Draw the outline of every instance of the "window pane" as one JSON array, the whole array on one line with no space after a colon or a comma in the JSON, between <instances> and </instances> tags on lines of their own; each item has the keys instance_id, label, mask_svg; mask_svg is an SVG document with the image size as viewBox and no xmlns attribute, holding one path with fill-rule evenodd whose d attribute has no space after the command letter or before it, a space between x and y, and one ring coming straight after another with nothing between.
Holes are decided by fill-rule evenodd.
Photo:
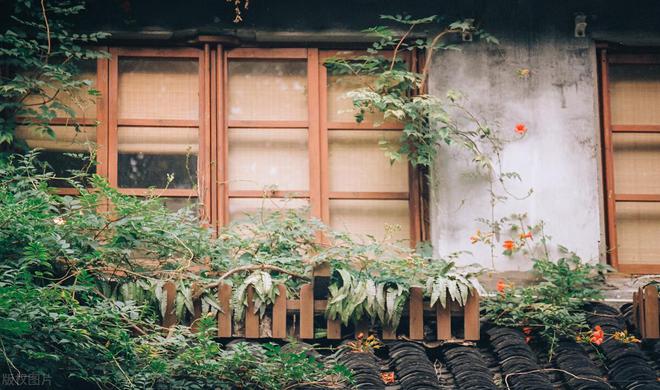
<instances>
[{"instance_id":1,"label":"window pane","mask_svg":"<svg viewBox=\"0 0 660 390\"><path fill-rule=\"evenodd\" d=\"M95 165L90 163L90 157L96 152L96 127L79 127L78 131L74 126L61 126L51 126L55 133L54 139L47 135L40 133L33 128L25 126L18 126L15 133L17 138L24 140L31 149L38 148L44 149L39 153L39 160L49 163L57 177L71 177L71 171L84 171L90 173L95 173ZM71 187L65 181L55 180L50 184L55 187Z\"/></svg>"},{"instance_id":2,"label":"window pane","mask_svg":"<svg viewBox=\"0 0 660 390\"><path fill-rule=\"evenodd\" d=\"M249 216L254 215L263 211L283 209L295 209L308 207L309 203L308 199L292 198L234 198L229 200L229 213L230 221L247 220Z\"/></svg>"},{"instance_id":3,"label":"window pane","mask_svg":"<svg viewBox=\"0 0 660 390\"><path fill-rule=\"evenodd\" d=\"M146 188L150 187L165 188L168 174L173 174L173 180L167 188L193 188L197 182L198 129L194 128L123 127L118 128L118 178L119 186L125 188Z\"/></svg>"},{"instance_id":4,"label":"window pane","mask_svg":"<svg viewBox=\"0 0 660 390\"><path fill-rule=\"evenodd\" d=\"M97 77L96 70L96 61L82 61L78 66L79 74L74 78L77 80L86 80L92 82L91 86L69 91L58 90L54 88L45 88L45 92L48 97L53 97L57 92L56 100L72 109L75 113L76 119L96 119L96 97L89 94L89 89L94 89ZM46 97L30 95L25 101L26 104L36 105L42 103ZM67 118L71 116L60 109L56 109L56 117Z\"/></svg>"},{"instance_id":5,"label":"window pane","mask_svg":"<svg viewBox=\"0 0 660 390\"><path fill-rule=\"evenodd\" d=\"M660 194L660 134L649 134L615 133L613 137L614 159L615 191L619 194Z\"/></svg>"},{"instance_id":6,"label":"window pane","mask_svg":"<svg viewBox=\"0 0 660 390\"><path fill-rule=\"evenodd\" d=\"M160 199L162 200L166 208L167 208L171 211L175 212L185 207L194 206L193 211L197 211L198 202L198 198L176 197L161 197Z\"/></svg>"},{"instance_id":7,"label":"window pane","mask_svg":"<svg viewBox=\"0 0 660 390\"><path fill-rule=\"evenodd\" d=\"M379 141L384 140L390 143L389 148L398 149L400 133L389 131L346 131L334 130L329 132L329 173L330 191L367 191L408 192L408 164L406 159L392 164L379 145Z\"/></svg>"},{"instance_id":8,"label":"window pane","mask_svg":"<svg viewBox=\"0 0 660 390\"><path fill-rule=\"evenodd\" d=\"M308 116L307 95L307 64L303 61L241 60L230 60L228 69L229 119L234 120L307 120Z\"/></svg>"},{"instance_id":9,"label":"window pane","mask_svg":"<svg viewBox=\"0 0 660 390\"><path fill-rule=\"evenodd\" d=\"M400 229L393 231L391 235L394 240L409 240L410 236L410 227L409 206L408 201L402 200L330 200L330 224L332 228L341 231L349 232L357 238L369 234L379 239L384 237L386 233L386 225L398 225Z\"/></svg>"},{"instance_id":10,"label":"window pane","mask_svg":"<svg viewBox=\"0 0 660 390\"><path fill-rule=\"evenodd\" d=\"M119 62L118 109L118 117L124 119L172 119L199 120L199 90L198 61L194 59L120 58Z\"/></svg>"},{"instance_id":11,"label":"window pane","mask_svg":"<svg viewBox=\"0 0 660 390\"><path fill-rule=\"evenodd\" d=\"M280 190L308 191L309 187L309 167L307 129L229 129L229 189L234 190L261 190L268 186L275 186Z\"/></svg>"},{"instance_id":12,"label":"window pane","mask_svg":"<svg viewBox=\"0 0 660 390\"><path fill-rule=\"evenodd\" d=\"M611 65L609 74L610 78L610 92L612 123L617 124L660 124L660 65Z\"/></svg>"},{"instance_id":13,"label":"window pane","mask_svg":"<svg viewBox=\"0 0 660 390\"><path fill-rule=\"evenodd\" d=\"M619 263L624 264L656 264L660 263L660 229L660 203L632 202L618 202L616 206L617 238Z\"/></svg>"}]
</instances>

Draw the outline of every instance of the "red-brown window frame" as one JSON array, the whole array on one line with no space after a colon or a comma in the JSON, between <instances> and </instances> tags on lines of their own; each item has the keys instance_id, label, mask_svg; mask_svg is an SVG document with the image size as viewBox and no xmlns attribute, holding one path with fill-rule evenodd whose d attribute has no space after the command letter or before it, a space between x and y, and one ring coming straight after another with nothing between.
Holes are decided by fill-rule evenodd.
<instances>
[{"instance_id":1,"label":"red-brown window frame","mask_svg":"<svg viewBox=\"0 0 660 390\"><path fill-rule=\"evenodd\" d=\"M660 203L660 194L620 194L616 192L614 182L614 166L613 133L642 133L647 134L660 133L660 125L641 125L632 123L626 124L612 124L609 84L609 64L631 64L635 65L654 64L660 64L660 54L642 54L611 52L606 48L599 51L600 73L600 88L604 167L605 198L606 208L606 225L608 256L610 265L621 272L639 274L660 273L660 264L623 264L619 262L617 242L616 211L616 202L651 202Z\"/></svg>"},{"instance_id":2,"label":"red-brown window frame","mask_svg":"<svg viewBox=\"0 0 660 390\"><path fill-rule=\"evenodd\" d=\"M402 125L383 124L377 127L368 122L332 122L327 120L327 71L323 64L328 57L338 54L340 50L320 50L316 48L238 48L226 50L222 46L205 43L203 47L167 48L101 47L110 54L110 59L97 59L97 88L101 96L97 98L97 118L80 120L81 125L97 125L98 162L97 173L107 178L111 186L118 188L118 151L117 139L119 126L199 127L198 189L171 189L117 188L123 194L145 196L154 193L168 197L198 197L203 204L201 208L202 219L212 224L216 229L229 222L229 198L259 198L265 195L274 198L292 197L310 199L310 216L330 224L330 200L337 199L376 200L407 200L409 205L411 246L427 238L422 232L421 190L422 184L420 171L409 165L409 192L335 192L329 190L328 133L337 130L387 131L402 131ZM266 194L262 191L228 190L228 134L229 128L304 128L308 130L309 191L276 191ZM118 119L118 61L120 57L163 58L194 58L198 60L200 84L199 120ZM228 120L228 73L228 63L231 59L272 60L305 60L307 64L308 102L308 121L256 121ZM406 53L407 59L413 68L417 66L416 56ZM56 118L51 124L72 123L68 118ZM58 193L75 195L76 189L62 188Z\"/></svg>"},{"instance_id":3,"label":"red-brown window frame","mask_svg":"<svg viewBox=\"0 0 660 390\"><path fill-rule=\"evenodd\" d=\"M49 125L77 125L95 128L96 134L96 144L99 145L96 156L97 160L96 171L97 175L108 177L107 148L102 145L107 145L108 139L108 118L107 114L108 82L108 61L104 59L98 59L96 62L96 80L93 88L99 92L99 96L95 96L96 102L96 114L94 118L80 118L58 117L52 119L48 121ZM75 188L55 188L54 192L60 195L78 195L78 190ZM25 125L31 123L25 118L18 118L17 125ZM107 51L108 47L97 47L98 50Z\"/></svg>"},{"instance_id":4,"label":"red-brown window frame","mask_svg":"<svg viewBox=\"0 0 660 390\"><path fill-rule=\"evenodd\" d=\"M217 139L222 140L222 150L216 155L218 170L217 179L218 195L216 199L218 213L215 219L223 224L229 223L229 198L256 198L264 196L263 191L229 191L228 186L228 128L301 128L308 129L309 191L302 192L276 191L266 194L273 198L296 197L310 199L310 215L321 220L326 224L330 224L330 200L337 199L376 200L405 200L409 201L410 231L410 241L413 246L421 240L420 185L419 171L409 166L409 192L330 192L329 187L329 153L328 136L330 131L337 130L387 131L402 131L403 125L382 124L376 128L373 123L364 122L359 124L354 121L346 122L331 122L327 120L327 70L323 64L326 59L338 54L338 50L321 50L314 48L275 49L261 48L238 48L222 52L221 48L217 48L216 73L222 75L215 88L223 93L222 99L217 100L218 128ZM223 92L228 90L228 82L227 65L231 59L272 60L307 60L308 101L308 121L250 121L228 120L228 94ZM413 60L411 66L416 66Z\"/></svg>"},{"instance_id":5,"label":"red-brown window frame","mask_svg":"<svg viewBox=\"0 0 660 390\"><path fill-rule=\"evenodd\" d=\"M211 186L207 179L211 177L209 160L210 156L210 151L208 115L208 100L210 96L206 93L208 84L208 49L188 48L157 49L151 48L113 48L109 49L111 57L109 61L108 92L109 103L107 160L108 164L108 180L111 186L116 187L120 193L131 195L145 196L155 192L161 196L176 198L198 198L203 205L200 209L203 221L210 216ZM118 130L119 126L146 127L150 126L159 127L183 127L198 128L199 134L199 149L197 163L198 189L176 189L118 188ZM199 118L195 120L147 119L118 119L118 97L119 61L121 57L136 58L190 58L198 60L199 80Z\"/></svg>"}]
</instances>

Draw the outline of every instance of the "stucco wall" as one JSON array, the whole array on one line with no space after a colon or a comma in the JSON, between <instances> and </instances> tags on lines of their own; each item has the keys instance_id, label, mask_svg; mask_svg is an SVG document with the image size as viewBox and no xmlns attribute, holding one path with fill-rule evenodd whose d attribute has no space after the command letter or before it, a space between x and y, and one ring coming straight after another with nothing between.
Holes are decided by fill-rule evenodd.
<instances>
[{"instance_id":1,"label":"stucco wall","mask_svg":"<svg viewBox=\"0 0 660 390\"><path fill-rule=\"evenodd\" d=\"M576 252L585 260L602 261L603 224L601 187L596 55L593 40L574 38L570 29L560 33L553 31L531 34L500 36L501 45L489 48L480 44L466 44L461 52L444 52L436 55L430 77L430 93L443 95L450 89L457 89L467 96L467 107L484 118L506 138L515 138L514 125L524 122L529 130L525 138L507 144L503 153L503 171L516 171L522 176L522 183L512 183L508 186L514 195L524 195L531 187L534 194L523 200L510 199L495 206L495 218L527 211L530 222L545 220L547 232L556 244L561 244ZM469 155L455 147L442 147L439 158L432 171L431 230L433 247L441 256L456 251L470 250L473 254L460 256L462 264L477 262L500 271L523 271L530 268L531 262L523 256L503 257L501 243L496 243L494 260L489 246L481 244L471 245L470 238L478 228L485 230L485 226L477 222L477 218L490 218L491 210L488 180L474 175L474 167ZM518 69L530 69L530 75L527 79L518 75ZM497 193L504 195L496 186Z\"/></svg>"}]
</instances>

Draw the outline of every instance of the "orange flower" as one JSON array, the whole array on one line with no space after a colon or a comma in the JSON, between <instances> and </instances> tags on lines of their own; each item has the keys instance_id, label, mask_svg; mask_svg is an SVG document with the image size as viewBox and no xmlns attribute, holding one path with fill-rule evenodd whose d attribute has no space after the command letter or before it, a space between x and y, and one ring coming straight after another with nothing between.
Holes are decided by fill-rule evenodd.
<instances>
[{"instance_id":1,"label":"orange flower","mask_svg":"<svg viewBox=\"0 0 660 390\"><path fill-rule=\"evenodd\" d=\"M380 375L382 380L384 384L390 384L394 382L395 381L395 377L394 372L390 371L391 372L381 372Z\"/></svg>"},{"instance_id":2,"label":"orange flower","mask_svg":"<svg viewBox=\"0 0 660 390\"><path fill-rule=\"evenodd\" d=\"M601 345L603 341L604 337L604 333L602 329L599 325L596 325L593 330L591 335L590 342L596 345Z\"/></svg>"},{"instance_id":3,"label":"orange flower","mask_svg":"<svg viewBox=\"0 0 660 390\"><path fill-rule=\"evenodd\" d=\"M524 135L527 131L528 130L525 125L526 124L521 123L517 123L515 127L515 131L520 135Z\"/></svg>"},{"instance_id":4,"label":"orange flower","mask_svg":"<svg viewBox=\"0 0 660 390\"><path fill-rule=\"evenodd\" d=\"M474 235L470 237L470 240L472 244L475 244L480 241L481 238L480 237L481 233L480 230L476 230L478 231Z\"/></svg>"},{"instance_id":5,"label":"orange flower","mask_svg":"<svg viewBox=\"0 0 660 390\"><path fill-rule=\"evenodd\" d=\"M528 344L529 344L532 339L532 336L526 336L525 339L525 343Z\"/></svg>"},{"instance_id":6,"label":"orange flower","mask_svg":"<svg viewBox=\"0 0 660 390\"><path fill-rule=\"evenodd\" d=\"M515 248L515 244L514 241L510 240L506 240L505 242L504 240L503 246L505 250L510 251L514 249Z\"/></svg>"},{"instance_id":7,"label":"orange flower","mask_svg":"<svg viewBox=\"0 0 660 390\"><path fill-rule=\"evenodd\" d=\"M532 328L530 327L526 327L522 328L523 333L526 335L530 335L532 332Z\"/></svg>"},{"instance_id":8,"label":"orange flower","mask_svg":"<svg viewBox=\"0 0 660 390\"><path fill-rule=\"evenodd\" d=\"M504 294L504 293L507 288L509 288L509 285L502 280L499 280L497 283L497 290L500 294Z\"/></svg>"},{"instance_id":9,"label":"orange flower","mask_svg":"<svg viewBox=\"0 0 660 390\"><path fill-rule=\"evenodd\" d=\"M531 239L532 237L532 232L528 232L524 234L520 234L520 239Z\"/></svg>"}]
</instances>

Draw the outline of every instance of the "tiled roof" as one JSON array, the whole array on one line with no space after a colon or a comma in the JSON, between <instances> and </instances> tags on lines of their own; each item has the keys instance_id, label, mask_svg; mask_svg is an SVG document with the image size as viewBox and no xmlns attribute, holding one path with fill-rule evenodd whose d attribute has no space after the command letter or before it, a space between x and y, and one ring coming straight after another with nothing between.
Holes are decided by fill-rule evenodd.
<instances>
[{"instance_id":1,"label":"tiled roof","mask_svg":"<svg viewBox=\"0 0 660 390\"><path fill-rule=\"evenodd\" d=\"M517 390L572 389L587 390L612 389L641 390L660 389L658 378L658 368L660 364L660 342L646 341L641 344L625 344L610 338L598 347L578 343L573 340L563 340L554 347L554 356L551 361L547 361L548 350L541 350L537 343L526 343L524 334L520 330L490 326L484 323L481 342L471 344L446 344L435 347L408 341L389 342L374 354L344 352L339 360L355 372L355 379L360 388L367 389L407 390L436 389L506 389ZM629 312L629 305L622 307L623 311L600 303L593 303L586 306L587 320L591 326L600 325L607 335L622 330L634 331L625 317ZM385 386L379 375L384 372L394 372L395 382Z\"/></svg>"}]
</instances>

